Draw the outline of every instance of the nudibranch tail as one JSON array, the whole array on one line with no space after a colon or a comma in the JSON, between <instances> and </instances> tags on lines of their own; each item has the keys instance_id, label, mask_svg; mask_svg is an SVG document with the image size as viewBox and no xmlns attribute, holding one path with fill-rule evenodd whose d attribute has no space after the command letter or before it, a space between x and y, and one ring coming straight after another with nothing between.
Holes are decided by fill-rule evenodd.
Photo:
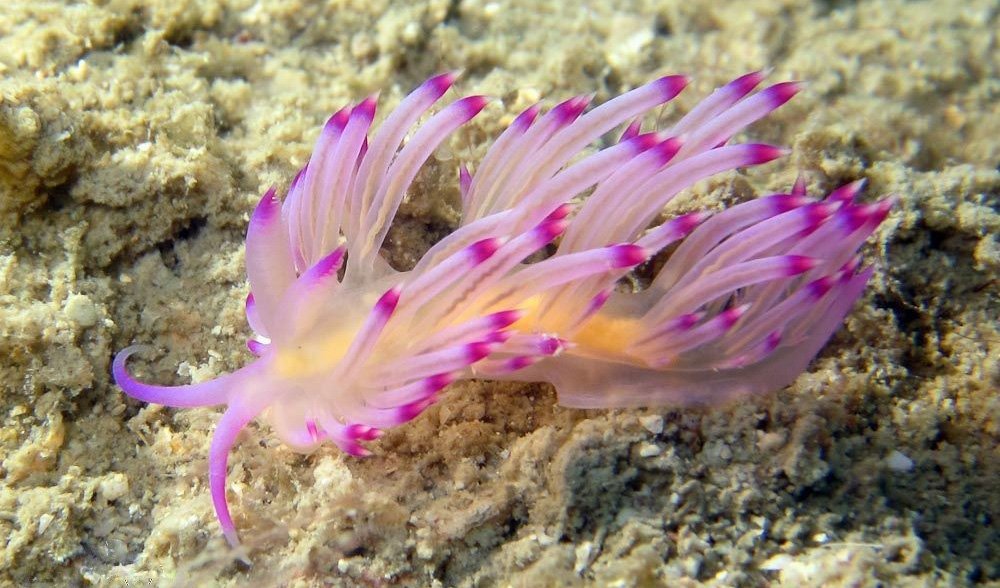
<instances>
[{"instance_id":1,"label":"nudibranch tail","mask_svg":"<svg viewBox=\"0 0 1000 588\"><path fill-rule=\"evenodd\" d=\"M863 182L842 186L820 201L809 197L801 178L788 193L757 198L714 214L695 212L663 220L664 209L695 182L727 171L770 162L788 152L773 145L732 142L748 126L791 99L801 88L796 82L782 82L755 92L765 75L753 71L716 90L671 127L643 130L645 118L686 88L686 76L666 76L588 109L593 96L575 96L547 110L536 104L517 115L476 168L458 165L461 225L437 243L408 271L396 271L379 254L391 224L418 172L437 147L487 106L484 96L462 97L428 114L455 83L456 71L425 80L374 128L377 94L333 114L321 131L311 158L292 180L282 203L274 189L266 191L251 216L246 240L247 320L254 334L246 344L257 359L244 368L209 382L171 387L141 383L128 373L125 362L137 347L123 349L112 363L115 380L132 398L179 407L227 405L210 447L210 487L214 508L228 542L239 541L225 496L228 454L242 429L260 413L290 448L307 453L328 442L353 456L369 455L365 444L422 413L455 381L477 377L551 382L564 406L604 407L709 404L780 388L800 374L840 324L872 274L857 252L890 211L892 198L866 205L856 201ZM626 291L618 284L628 272L654 258L646 267L660 266L640 291ZM623 129L601 149L587 149L617 129ZM674 251L660 262L665 247Z\"/></svg>"},{"instance_id":2,"label":"nudibranch tail","mask_svg":"<svg viewBox=\"0 0 1000 588\"><path fill-rule=\"evenodd\" d=\"M640 406L667 402L680 405L713 403L779 388L801 373L841 322L873 272L862 266L857 250L891 210L892 198L869 204L854 203L862 184L854 183L817 202L809 198L798 184L791 194L775 195L740 204L706 219L688 219L685 225L701 221L677 247L646 290L634 295L612 294L606 308L571 337L574 349L549 363L564 363L567 367L558 371L549 367L544 374L556 385L562 404L581 407ZM539 379L534 367L518 376L525 379ZM638 242L660 230L655 228Z\"/></svg>"}]
</instances>

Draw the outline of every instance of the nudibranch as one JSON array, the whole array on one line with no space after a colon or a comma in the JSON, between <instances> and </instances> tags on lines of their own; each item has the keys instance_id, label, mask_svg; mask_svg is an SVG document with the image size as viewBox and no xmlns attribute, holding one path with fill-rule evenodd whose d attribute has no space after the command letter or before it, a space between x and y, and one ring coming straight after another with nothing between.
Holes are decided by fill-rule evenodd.
<instances>
[{"instance_id":1,"label":"nudibranch","mask_svg":"<svg viewBox=\"0 0 1000 588\"><path fill-rule=\"evenodd\" d=\"M136 346L120 351L112 363L115 382L132 398L174 407L226 406L209 447L210 492L224 535L234 547L239 542L226 500L227 457L239 431L263 414L284 444L306 453L329 441L353 456L367 455L364 443L422 413L455 380L473 378L550 381L564 406L589 408L708 404L779 389L803 371L843 320L873 272L859 261L858 249L889 212L891 199L864 205L856 200L863 183L853 182L818 200L808 197L801 182L790 191L741 203L716 214L692 213L663 220L663 210L675 196L699 180L737 168L770 162L786 152L771 145L731 143L732 137L794 96L799 85L785 81L755 92L764 75L749 73L716 90L671 127L643 132L641 118L676 96L688 83L684 76L665 76L587 111L589 97L573 97L547 110L532 105L513 120L473 172L461 165L458 176L462 205L461 226L430 249L409 272L393 269L379 254L388 229L416 174L438 145L487 106L484 96L463 97L427 116L457 78L453 72L431 77L410 94L372 131L377 102L373 96L334 114L322 130L310 159L292 181L283 200L269 189L252 213L246 237L247 320L254 334L247 346L257 359L235 372L198 384L165 387L137 381L125 367ZM615 286L631 270L671 244L675 248L645 289L625 292ZM586 149L619 127L621 136L597 151Z\"/></svg>"}]
</instances>

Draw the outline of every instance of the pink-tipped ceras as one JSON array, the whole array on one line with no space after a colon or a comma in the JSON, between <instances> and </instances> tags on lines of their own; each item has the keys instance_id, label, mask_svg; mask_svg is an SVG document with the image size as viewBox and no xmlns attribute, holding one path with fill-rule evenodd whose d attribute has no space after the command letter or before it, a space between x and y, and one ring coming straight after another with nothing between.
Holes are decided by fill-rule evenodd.
<instances>
[{"instance_id":1,"label":"pink-tipped ceras","mask_svg":"<svg viewBox=\"0 0 1000 588\"><path fill-rule=\"evenodd\" d=\"M246 241L246 262L251 291L245 310L255 336L247 344L257 360L235 372L201 384L169 387L146 384L131 377L124 366L134 347L120 351L112 366L117 383L133 398L176 407L227 405L210 448L210 489L226 539L235 545L238 537L224 496L228 453L241 429L263 412L281 439L295 450L310 451L328 440L354 456L368 454L362 443L419 415L453 380L474 377L548 381L555 385L561 403L575 408L708 403L776 389L795 379L840 324L871 274L857 259L857 249L887 214L890 203L857 204L858 181L818 201L806 197L803 187L737 205L712 217L697 212L655 224L673 197L697 181L731 169L769 162L784 152L763 144L729 144L730 138L794 96L797 85L783 82L752 94L763 76L753 72L720 88L669 129L644 134L636 120L678 94L688 82L683 76L666 76L588 111L588 98L574 97L546 111L535 105L519 115L491 148L473 175L464 167L458 173L463 205L462 226L431 248L410 272L394 271L379 254L390 224L419 168L443 140L481 111L488 101L479 95L459 99L412 128L455 82L453 73L430 78L404 99L372 135L376 101L372 97L334 114L323 129L311 159L292 182L283 203L269 190L252 213ZM616 291L618 279L666 246L681 241L647 288L639 292ZM619 142L581 158L587 147L620 125L627 125ZM555 251L543 260L525 264L525 259L556 241Z\"/></svg>"}]
</instances>

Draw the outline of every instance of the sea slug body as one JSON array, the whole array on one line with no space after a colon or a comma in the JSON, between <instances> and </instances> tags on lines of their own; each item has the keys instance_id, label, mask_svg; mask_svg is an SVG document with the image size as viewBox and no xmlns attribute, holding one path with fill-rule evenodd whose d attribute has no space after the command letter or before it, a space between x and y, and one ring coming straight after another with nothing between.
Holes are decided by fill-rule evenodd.
<instances>
[{"instance_id":1,"label":"sea slug body","mask_svg":"<svg viewBox=\"0 0 1000 588\"><path fill-rule=\"evenodd\" d=\"M456 230L432 247L409 272L396 271L379 254L395 213L421 166L443 140L482 110L488 101L479 95L458 99L416 125L456 81L453 72L427 79L372 131L377 103L374 96L334 114L323 128L309 163L296 175L282 201L269 189L251 215L246 241L247 321L255 334L247 343L256 359L238 371L197 385L157 386L132 378L125 364L138 347L122 349L112 363L115 382L134 399L176 407L226 405L210 446L210 490L223 533L233 546L239 544L225 495L228 454L241 428L264 414L278 436L294 450L309 452L327 441L356 456L369 454L362 444L422 413L455 379L476 378L548 381L556 387L560 404L577 408L708 404L779 389L800 374L841 323L873 272L860 261L857 251L888 213L892 202L856 203L863 182L850 183L820 200L809 198L800 182L789 193L757 198L713 215L695 212L657 223L667 203L695 182L719 173L776 159L784 150L764 144L730 144L731 137L793 97L799 86L788 81L754 92L764 76L751 72L716 90L670 128L644 133L637 120L683 91L686 77L665 76L587 111L588 97L572 97L543 113L538 105L528 108L502 133L473 173L461 166L462 222ZM616 282L670 244L676 247L646 288L638 292L618 292ZM619 142L580 158L583 150L619 126L625 126ZM551 255L530 264L524 261L546 247Z\"/></svg>"}]
</instances>

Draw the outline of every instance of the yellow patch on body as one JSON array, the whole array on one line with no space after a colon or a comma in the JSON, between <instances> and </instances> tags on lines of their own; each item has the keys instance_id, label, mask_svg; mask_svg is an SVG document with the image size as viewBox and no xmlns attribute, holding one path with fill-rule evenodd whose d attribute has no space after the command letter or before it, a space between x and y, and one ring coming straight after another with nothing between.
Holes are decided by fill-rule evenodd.
<instances>
[{"instance_id":1,"label":"yellow patch on body","mask_svg":"<svg viewBox=\"0 0 1000 588\"><path fill-rule=\"evenodd\" d=\"M639 319L621 316L608 316L603 313L597 313L588 319L584 324L568 341L576 346L579 354L613 357L628 357L627 348L635 342L641 332ZM565 317L560 316L557 308L548 308L542 317L540 312L541 297L536 295L520 303L518 307L525 311L525 316L510 328L525 333L538 331L560 333L566 332ZM552 325L551 329L545 326Z\"/></svg>"},{"instance_id":2,"label":"yellow patch on body","mask_svg":"<svg viewBox=\"0 0 1000 588\"><path fill-rule=\"evenodd\" d=\"M328 371L343 358L356 335L356 329L335 329L324 333L322 337L314 338L302 342L297 345L278 348L273 363L274 368L278 376L286 378L308 378Z\"/></svg>"}]
</instances>

